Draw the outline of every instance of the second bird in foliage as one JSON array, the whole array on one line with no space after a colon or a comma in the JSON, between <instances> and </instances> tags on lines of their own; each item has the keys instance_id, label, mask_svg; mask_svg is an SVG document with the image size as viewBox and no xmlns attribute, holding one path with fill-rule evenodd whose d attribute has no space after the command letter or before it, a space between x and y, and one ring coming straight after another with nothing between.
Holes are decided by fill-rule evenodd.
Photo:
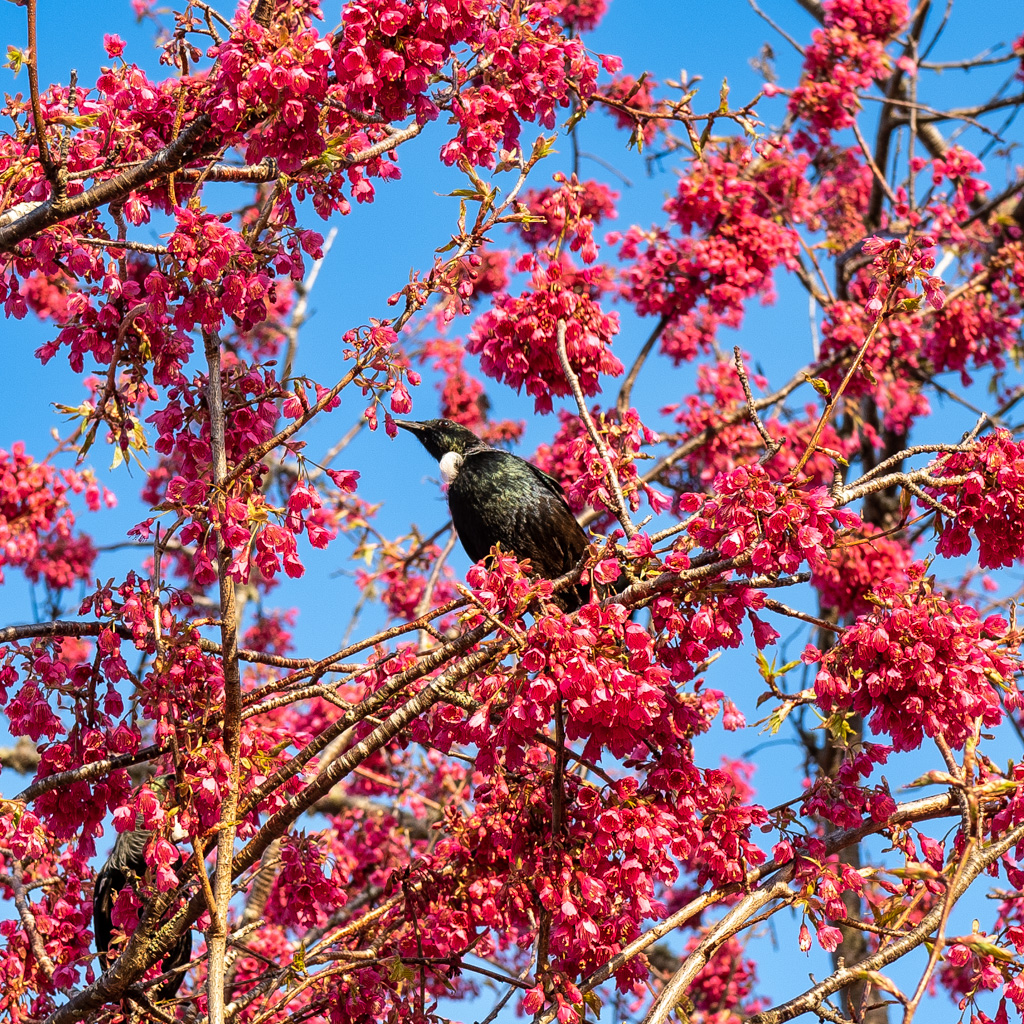
<instances>
[{"instance_id":1,"label":"second bird in foliage","mask_svg":"<svg viewBox=\"0 0 1024 1024\"><path fill-rule=\"evenodd\" d=\"M139 886L148 871L144 853L154 833L138 827L134 830L118 834L110 855L96 877L93 902L95 940L102 968L106 969L108 952L113 933L113 909L119 893L126 885ZM161 967L164 972L174 972L155 989L154 994L157 999L173 999L184 980L184 967L191 961L192 935L190 928L185 927L163 957Z\"/></svg>"},{"instance_id":2,"label":"second bird in foliage","mask_svg":"<svg viewBox=\"0 0 1024 1024\"><path fill-rule=\"evenodd\" d=\"M463 426L446 419L419 421L395 420L398 425L416 435L428 452L438 460L442 478L448 487L447 496L454 527L469 557L475 561L485 558L495 543L521 560L529 558L535 573L551 580L576 567L588 549L588 540L566 501L561 484L531 464L514 454L492 447ZM588 600L588 588L579 584L555 594L555 600L567 611L575 610Z\"/></svg>"}]
</instances>

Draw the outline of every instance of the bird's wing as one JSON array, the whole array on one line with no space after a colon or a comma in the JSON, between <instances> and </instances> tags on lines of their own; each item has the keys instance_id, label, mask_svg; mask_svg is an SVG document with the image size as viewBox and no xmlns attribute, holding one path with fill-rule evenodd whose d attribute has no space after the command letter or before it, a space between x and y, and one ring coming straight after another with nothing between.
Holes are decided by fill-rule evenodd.
<instances>
[{"instance_id":1,"label":"bird's wing","mask_svg":"<svg viewBox=\"0 0 1024 1024\"><path fill-rule=\"evenodd\" d=\"M531 463L524 460L540 483L550 492L564 501L566 501L565 492L560 482Z\"/></svg>"},{"instance_id":2,"label":"bird's wing","mask_svg":"<svg viewBox=\"0 0 1024 1024\"><path fill-rule=\"evenodd\" d=\"M94 933L97 951L105 954L109 947L113 932L112 922L111 918L114 904L119 893L129 881L134 881L120 865L113 864L109 859L95 877L93 898L93 911Z\"/></svg>"},{"instance_id":3,"label":"bird's wing","mask_svg":"<svg viewBox=\"0 0 1024 1024\"><path fill-rule=\"evenodd\" d=\"M121 889L130 882L134 883L145 874L146 866L144 856L145 848L152 834L148 831L137 830L118 835L108 858L95 878L93 900L95 937L98 951L107 952L112 932L111 917L113 906Z\"/></svg>"},{"instance_id":4,"label":"bird's wing","mask_svg":"<svg viewBox=\"0 0 1024 1024\"><path fill-rule=\"evenodd\" d=\"M119 869L126 874L132 873L141 878L146 872L145 850L152 836L152 832L142 829L138 829L118 834L108 861L108 866Z\"/></svg>"}]
</instances>

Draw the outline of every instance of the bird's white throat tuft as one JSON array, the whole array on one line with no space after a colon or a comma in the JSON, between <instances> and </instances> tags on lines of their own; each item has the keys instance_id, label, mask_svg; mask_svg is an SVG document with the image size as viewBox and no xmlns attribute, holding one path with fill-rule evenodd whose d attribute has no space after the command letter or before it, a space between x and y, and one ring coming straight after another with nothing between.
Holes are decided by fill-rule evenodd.
<instances>
[{"instance_id":1,"label":"bird's white throat tuft","mask_svg":"<svg viewBox=\"0 0 1024 1024\"><path fill-rule=\"evenodd\" d=\"M449 486L457 475L464 460L463 456L455 452L447 452L439 461L440 473L445 486Z\"/></svg>"}]
</instances>

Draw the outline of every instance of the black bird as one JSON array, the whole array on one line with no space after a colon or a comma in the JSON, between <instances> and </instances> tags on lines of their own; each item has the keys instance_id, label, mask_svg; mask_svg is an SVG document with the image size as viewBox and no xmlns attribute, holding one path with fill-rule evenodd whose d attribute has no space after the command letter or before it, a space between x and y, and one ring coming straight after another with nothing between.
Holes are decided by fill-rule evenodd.
<instances>
[{"instance_id":1,"label":"black bird","mask_svg":"<svg viewBox=\"0 0 1024 1024\"><path fill-rule=\"evenodd\" d=\"M107 967L107 954L112 936L111 913L119 892L128 884L137 888L146 874L145 850L154 833L141 829L139 821L135 830L118 834L107 860L96 876L93 901L93 911L96 946L103 968ZM192 943L192 929L186 928L164 956L161 966L163 973L187 965L191 959ZM156 999L169 999L175 996L184 980L185 971L177 971L157 987L154 994Z\"/></svg>"},{"instance_id":2,"label":"black bird","mask_svg":"<svg viewBox=\"0 0 1024 1024\"><path fill-rule=\"evenodd\" d=\"M560 483L515 454L492 447L463 426L445 418L419 422L396 420L397 425L415 434L429 453L439 461L441 475L448 488L448 503L455 529L469 557L475 561L485 558L495 543L521 560L529 558L535 574L552 580L577 566L589 547L587 538L568 505ZM588 588L579 584L556 593L554 600L566 611L574 611L589 599Z\"/></svg>"}]
</instances>

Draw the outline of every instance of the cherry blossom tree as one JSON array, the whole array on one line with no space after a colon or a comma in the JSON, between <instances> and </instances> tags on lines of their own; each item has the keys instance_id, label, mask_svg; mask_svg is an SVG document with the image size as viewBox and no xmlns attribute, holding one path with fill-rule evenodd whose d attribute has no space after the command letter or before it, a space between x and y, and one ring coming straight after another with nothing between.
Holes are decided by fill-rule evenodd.
<instances>
[{"instance_id":1,"label":"cherry blossom tree","mask_svg":"<svg viewBox=\"0 0 1024 1024\"><path fill-rule=\"evenodd\" d=\"M24 92L7 98L0 147L0 291L12 346L26 316L48 325L39 361L67 361L85 389L48 454L5 437L0 455L0 570L29 578L46 597L31 623L0 628L0 701L14 745L2 753L0 1011L11 1024L114 1020L397 1022L521 1015L541 1024L601 1019L785 1022L808 1012L828 1021L911 1021L939 988L976 1024L1020 1018L1024 1008L1024 764L1019 747L1021 640L1014 612L1024 541L1024 442L1017 440L1024 249L1024 176L1015 162L1015 119L1024 103L1024 35L995 37L984 54L936 60L951 8L917 0L798 0L803 37L763 15L775 44L798 50L800 72L784 81L768 47L757 59L764 86L743 99L690 80L661 81L587 45L608 0L346 0L254 0L232 12L193 0L166 10L132 0L160 38L163 77L144 72L118 34L105 35L106 66L63 84L40 82L36 0L24 0L25 44L7 52ZM548 433L531 459L558 479L591 540L588 557L559 580L540 579L508 551L456 573L450 523L390 535L348 455L359 430L396 445L393 414L449 417L499 446L521 440L524 422L492 416L510 392L525 393ZM340 325L336 378L316 380L303 368L302 329L331 228L363 217L431 127L436 165L458 176L448 228L411 277L397 265L374 320ZM334 649L295 650L296 610L273 607L281 576L300 581L316 550L354 564L352 605L372 609ZM802 293L812 315L789 329L814 355L781 380L760 372L758 336L733 349L728 334L778 287ZM740 705L803 752L778 806L758 803L757 758L705 757L723 731L757 730ZM97 957L92 932L93 881L115 834L145 829L147 871L116 894L110 955ZM657 224L621 223L615 175L587 171L628 159L677 173ZM99 541L117 490L139 489L147 513L122 537L135 567L111 578ZM824 949L809 984L797 969L766 978L756 935L776 922L792 962ZM592 124L611 117L623 146L595 164L580 149ZM188 930L196 934L173 999L163 958ZM672 406L644 403L645 379L678 377ZM594 581L593 600L567 615L552 596ZM308 440L326 424L336 441L322 449ZM978 908L974 927L958 927L960 907ZM89 467L114 462L113 486ZM942 100L951 75L965 100Z\"/></svg>"}]
</instances>

